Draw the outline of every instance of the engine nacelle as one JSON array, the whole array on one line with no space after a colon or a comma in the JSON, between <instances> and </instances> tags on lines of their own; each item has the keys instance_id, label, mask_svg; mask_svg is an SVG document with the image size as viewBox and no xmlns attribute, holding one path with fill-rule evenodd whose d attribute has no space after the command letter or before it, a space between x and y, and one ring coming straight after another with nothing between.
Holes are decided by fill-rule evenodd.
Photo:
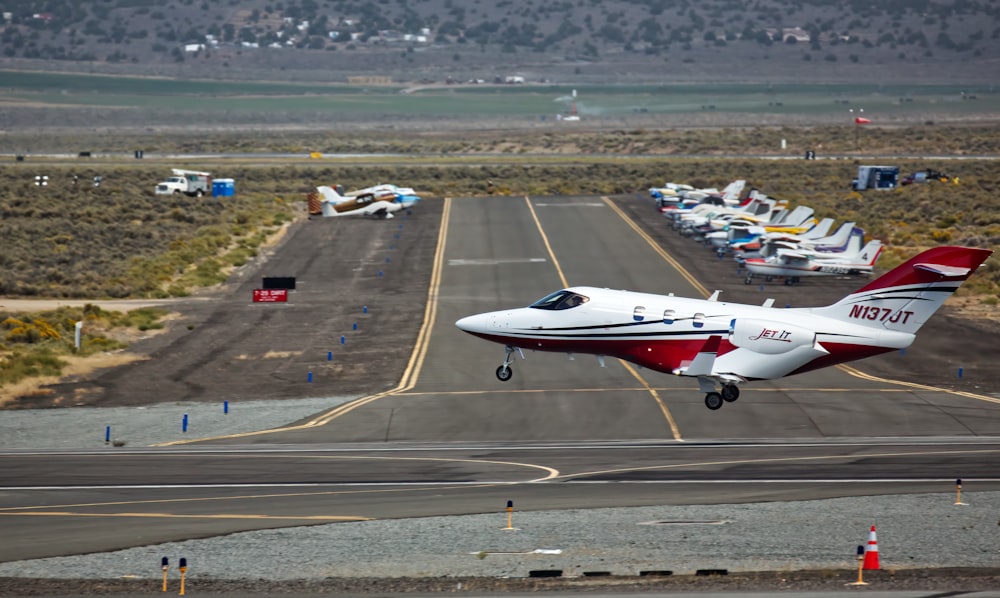
<instances>
[{"instance_id":1,"label":"engine nacelle","mask_svg":"<svg viewBox=\"0 0 1000 598\"><path fill-rule=\"evenodd\" d=\"M734 319L730 325L729 342L734 346L763 354L779 354L788 352L798 347L814 345L816 332L799 327L779 322L749 319Z\"/></svg>"}]
</instances>

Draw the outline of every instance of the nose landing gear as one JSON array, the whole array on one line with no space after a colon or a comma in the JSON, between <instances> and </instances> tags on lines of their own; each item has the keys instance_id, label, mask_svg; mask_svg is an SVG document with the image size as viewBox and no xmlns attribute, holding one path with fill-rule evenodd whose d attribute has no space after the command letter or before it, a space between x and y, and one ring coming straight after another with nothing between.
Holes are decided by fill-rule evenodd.
<instances>
[{"instance_id":1,"label":"nose landing gear","mask_svg":"<svg viewBox=\"0 0 1000 598\"><path fill-rule=\"evenodd\" d=\"M512 369L510 366L512 353L516 350L523 360L524 358L523 353L520 348L519 348L508 345L505 348L505 357L503 363L496 369L496 376L500 381L505 382L511 379L513 374Z\"/></svg>"}]
</instances>

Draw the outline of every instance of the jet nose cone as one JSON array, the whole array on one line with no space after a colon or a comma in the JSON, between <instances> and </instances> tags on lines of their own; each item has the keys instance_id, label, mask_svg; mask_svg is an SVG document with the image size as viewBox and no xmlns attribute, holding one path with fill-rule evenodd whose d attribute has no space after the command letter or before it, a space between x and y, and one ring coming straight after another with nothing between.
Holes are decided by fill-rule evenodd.
<instances>
[{"instance_id":1,"label":"jet nose cone","mask_svg":"<svg viewBox=\"0 0 1000 598\"><path fill-rule=\"evenodd\" d=\"M479 314L477 315L467 316L456 321L455 326L466 332L473 333L481 332L485 331L487 321L485 314Z\"/></svg>"}]
</instances>

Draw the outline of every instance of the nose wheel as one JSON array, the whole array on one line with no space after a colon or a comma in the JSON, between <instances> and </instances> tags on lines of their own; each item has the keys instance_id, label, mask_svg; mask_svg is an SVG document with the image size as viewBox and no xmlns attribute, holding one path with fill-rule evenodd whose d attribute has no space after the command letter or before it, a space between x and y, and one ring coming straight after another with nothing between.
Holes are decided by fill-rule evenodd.
<instances>
[{"instance_id":1,"label":"nose wheel","mask_svg":"<svg viewBox=\"0 0 1000 598\"><path fill-rule=\"evenodd\" d=\"M512 369L510 366L511 360L511 356L516 350L523 360L524 358L520 348L514 347L509 345L505 347L505 357L503 363L496 369L496 376L500 381L505 382L511 379L513 374Z\"/></svg>"},{"instance_id":2,"label":"nose wheel","mask_svg":"<svg viewBox=\"0 0 1000 598\"><path fill-rule=\"evenodd\" d=\"M513 373L511 368L506 364L498 367L496 371L496 376L500 381L505 382L511 379Z\"/></svg>"}]
</instances>

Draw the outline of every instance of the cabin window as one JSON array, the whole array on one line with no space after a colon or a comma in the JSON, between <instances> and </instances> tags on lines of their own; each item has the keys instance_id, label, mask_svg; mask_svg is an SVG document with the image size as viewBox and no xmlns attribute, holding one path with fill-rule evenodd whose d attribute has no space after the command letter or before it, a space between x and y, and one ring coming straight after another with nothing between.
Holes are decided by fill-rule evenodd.
<instances>
[{"instance_id":1,"label":"cabin window","mask_svg":"<svg viewBox=\"0 0 1000 598\"><path fill-rule=\"evenodd\" d=\"M642 306L635 306L633 313L633 319L638 322L644 320L645 312L646 308Z\"/></svg>"},{"instance_id":2,"label":"cabin window","mask_svg":"<svg viewBox=\"0 0 1000 598\"><path fill-rule=\"evenodd\" d=\"M672 324L675 319L675 310L671 309L666 309L668 310L664 310L663 317L663 322L666 324Z\"/></svg>"},{"instance_id":3,"label":"cabin window","mask_svg":"<svg viewBox=\"0 0 1000 598\"><path fill-rule=\"evenodd\" d=\"M704 325L705 315L702 313L696 313L693 317L693 326L698 329Z\"/></svg>"},{"instance_id":4,"label":"cabin window","mask_svg":"<svg viewBox=\"0 0 1000 598\"><path fill-rule=\"evenodd\" d=\"M590 301L589 297L567 290L562 290L553 293L537 301L530 306L532 308L550 310L562 310L569 309Z\"/></svg>"}]
</instances>

